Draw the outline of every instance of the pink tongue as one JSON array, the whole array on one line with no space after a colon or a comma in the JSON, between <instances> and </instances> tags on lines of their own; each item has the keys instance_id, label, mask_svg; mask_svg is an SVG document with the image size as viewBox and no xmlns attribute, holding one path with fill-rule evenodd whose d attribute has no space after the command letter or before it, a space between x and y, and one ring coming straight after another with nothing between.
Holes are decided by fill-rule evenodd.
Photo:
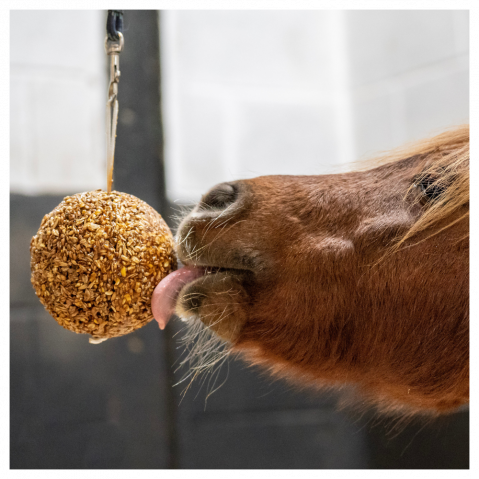
<instances>
[{"instance_id":1,"label":"pink tongue","mask_svg":"<svg viewBox=\"0 0 479 479\"><path fill-rule=\"evenodd\" d=\"M181 268L162 279L153 292L151 305L153 315L159 324L160 329L164 329L175 309L176 301L180 291L184 285L204 275L204 269L199 267L187 266Z\"/></svg>"}]
</instances>

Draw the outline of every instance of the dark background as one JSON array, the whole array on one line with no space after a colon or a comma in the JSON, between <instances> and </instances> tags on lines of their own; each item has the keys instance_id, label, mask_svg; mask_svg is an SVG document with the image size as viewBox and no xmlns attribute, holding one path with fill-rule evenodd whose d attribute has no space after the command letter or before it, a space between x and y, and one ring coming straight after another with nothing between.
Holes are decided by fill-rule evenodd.
<instances>
[{"instance_id":1,"label":"dark background","mask_svg":"<svg viewBox=\"0 0 479 479\"><path fill-rule=\"evenodd\" d=\"M174 387L186 370L175 371L175 365L182 351L178 344L180 321L172 321L162 333L154 321L135 333L97 345L90 345L86 336L73 334L58 326L39 302L30 283L29 242L39 227L42 217L63 199L59 196L25 196L12 194L10 198L11 227L10 232L10 293L11 315L10 329L11 469L51 468L469 468L469 412L464 411L434 420L416 420L405 424L379 418L371 411L357 412L337 407L338 397L293 389L286 383L272 380L265 374L233 359L223 366L220 382L228 376L223 386L205 401L208 388L198 380L182 395L188 383ZM119 87L120 113L115 164L115 189L136 195L157 209L171 226L176 223L171 217L175 212L165 199L160 108L158 30L157 16L155 11L127 11L125 26L127 46L121 56L122 80Z\"/></svg>"}]
</instances>

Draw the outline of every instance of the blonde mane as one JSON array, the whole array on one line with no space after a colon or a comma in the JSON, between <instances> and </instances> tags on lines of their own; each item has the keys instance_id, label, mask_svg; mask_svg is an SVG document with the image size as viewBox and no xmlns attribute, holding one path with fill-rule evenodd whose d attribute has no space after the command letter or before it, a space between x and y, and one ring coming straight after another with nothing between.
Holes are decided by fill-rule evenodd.
<instances>
[{"instance_id":1,"label":"blonde mane","mask_svg":"<svg viewBox=\"0 0 479 479\"><path fill-rule=\"evenodd\" d=\"M407 194L427 178L428 182L427 189L442 192L424 208L424 212L418 220L403 237L398 238L392 250L397 250L406 240L439 223L451 218L443 227L430 235L434 235L459 222L468 220L469 214L469 125L463 125L447 130L436 136L411 143L366 161L359 169L364 170L416 156L422 159L415 182L409 189ZM455 213L467 206L467 211L458 217Z\"/></svg>"}]
</instances>

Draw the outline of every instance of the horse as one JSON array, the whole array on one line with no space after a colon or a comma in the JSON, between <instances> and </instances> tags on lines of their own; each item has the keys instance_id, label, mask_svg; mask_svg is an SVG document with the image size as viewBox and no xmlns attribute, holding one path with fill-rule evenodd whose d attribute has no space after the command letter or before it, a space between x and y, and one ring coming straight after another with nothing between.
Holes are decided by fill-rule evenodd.
<instances>
[{"instance_id":1,"label":"horse","mask_svg":"<svg viewBox=\"0 0 479 479\"><path fill-rule=\"evenodd\" d=\"M266 176L222 183L209 190L179 225L177 235L177 254L183 266L166 278L156 287L152 300L153 313L162 330L173 312L187 323L190 333L186 340L202 339L190 347L190 357L200 358L196 372L235 352L250 364L262 366L275 377L283 377L299 385L334 388L350 385L360 392L363 401L377 408L380 412L430 416L453 412L469 401L469 126L463 125L384 154L346 172L315 176ZM211 341L217 341L226 348L220 351Z\"/></svg>"}]
</instances>

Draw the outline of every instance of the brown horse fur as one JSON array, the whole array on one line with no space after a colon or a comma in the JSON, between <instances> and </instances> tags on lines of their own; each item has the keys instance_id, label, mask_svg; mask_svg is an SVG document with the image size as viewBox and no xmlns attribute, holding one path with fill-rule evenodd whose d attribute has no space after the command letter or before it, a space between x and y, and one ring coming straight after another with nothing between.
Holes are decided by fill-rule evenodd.
<instances>
[{"instance_id":1,"label":"brown horse fur","mask_svg":"<svg viewBox=\"0 0 479 479\"><path fill-rule=\"evenodd\" d=\"M208 274L185 287L177 304L177 313L185 318L197 318L251 363L265 366L275 375L289 378L297 383L325 386L354 385L383 411L438 414L451 411L469 401L468 261L469 161L469 129L463 126L386 156L369 170L321 176L267 176L220 185L212 189L183 221L178 230L178 253L182 263L211 267ZM434 199L429 194L431 185L441 188ZM421 181L428 177L426 189Z\"/></svg>"}]
</instances>

